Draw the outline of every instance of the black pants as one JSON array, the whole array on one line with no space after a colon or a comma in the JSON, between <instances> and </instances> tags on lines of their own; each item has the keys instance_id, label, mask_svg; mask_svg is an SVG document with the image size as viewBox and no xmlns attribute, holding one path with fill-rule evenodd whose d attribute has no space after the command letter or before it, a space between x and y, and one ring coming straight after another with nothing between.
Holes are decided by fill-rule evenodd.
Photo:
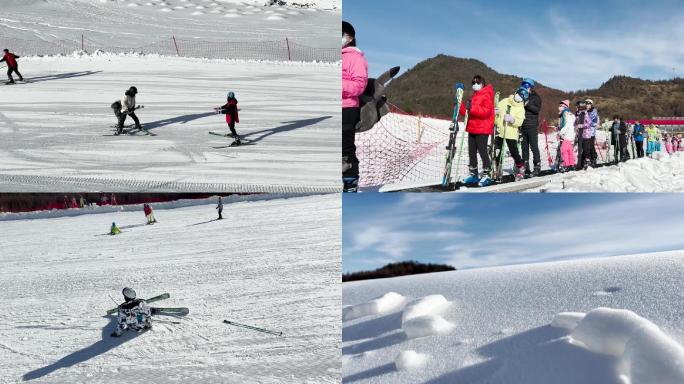
<instances>
[{"instance_id":1,"label":"black pants","mask_svg":"<svg viewBox=\"0 0 684 384\"><path fill-rule=\"evenodd\" d=\"M7 71L7 75L11 83L12 82L13 82L12 74L13 72L17 74L19 78L20 81L23 81L23 77L22 76L18 71L18 66L16 67L8 67Z\"/></svg>"},{"instance_id":2,"label":"black pants","mask_svg":"<svg viewBox=\"0 0 684 384\"><path fill-rule=\"evenodd\" d=\"M134 112L126 113L121 113L120 111L116 110L114 112L118 120L117 131L118 133L122 133L125 120L126 120L127 115L130 115L133 120L134 120L135 124L135 126L139 128L140 127L140 123L138 118L137 117Z\"/></svg>"},{"instance_id":3,"label":"black pants","mask_svg":"<svg viewBox=\"0 0 684 384\"><path fill-rule=\"evenodd\" d=\"M483 171L488 172L491 164L487 147L489 135L487 134L473 134L469 133L468 136L469 163L471 173L477 174L478 167L477 154L479 153L480 158L482 159L483 167Z\"/></svg>"},{"instance_id":4,"label":"black pants","mask_svg":"<svg viewBox=\"0 0 684 384\"><path fill-rule=\"evenodd\" d=\"M593 141L591 138L583 138L582 143L583 143L582 158L582 162L581 160L582 167L592 164L593 160L592 159L592 149L594 148Z\"/></svg>"},{"instance_id":5,"label":"black pants","mask_svg":"<svg viewBox=\"0 0 684 384\"><path fill-rule=\"evenodd\" d=\"M621 157L622 148L622 144L620 140L616 137L612 137L613 142L614 162L616 163L621 160L622 156Z\"/></svg>"},{"instance_id":6,"label":"black pants","mask_svg":"<svg viewBox=\"0 0 684 384\"><path fill-rule=\"evenodd\" d=\"M506 139L506 143L510 153L514 160L516 167L521 167L524 163L518 151L517 140L511 139ZM495 153L497 156L495 162L498 166L500 155L500 151L504 150L502 148L504 139L498 136L497 136L495 140Z\"/></svg>"},{"instance_id":7,"label":"black pants","mask_svg":"<svg viewBox=\"0 0 684 384\"><path fill-rule=\"evenodd\" d=\"M538 145L538 131L536 127L534 128L529 128L521 129L522 140L521 144L522 148L522 158L529 171L529 152L531 148L533 157L533 163L535 166L541 163L540 157L540 153Z\"/></svg>"},{"instance_id":8,"label":"black pants","mask_svg":"<svg viewBox=\"0 0 684 384\"><path fill-rule=\"evenodd\" d=\"M639 158L644 157L643 141L635 141L635 144L637 156Z\"/></svg>"},{"instance_id":9,"label":"black pants","mask_svg":"<svg viewBox=\"0 0 684 384\"><path fill-rule=\"evenodd\" d=\"M595 165L597 161L598 157L598 154L596 150L596 144L595 146L596 141L595 140L595 136L592 136L591 139L591 146L590 157L592 165Z\"/></svg>"},{"instance_id":10,"label":"black pants","mask_svg":"<svg viewBox=\"0 0 684 384\"><path fill-rule=\"evenodd\" d=\"M620 161L626 161L628 158L627 140L626 135L621 135L619 136L620 154Z\"/></svg>"},{"instance_id":11,"label":"black pants","mask_svg":"<svg viewBox=\"0 0 684 384\"><path fill-rule=\"evenodd\" d=\"M222 219L222 209L218 209L218 219Z\"/></svg>"},{"instance_id":12,"label":"black pants","mask_svg":"<svg viewBox=\"0 0 684 384\"><path fill-rule=\"evenodd\" d=\"M237 134L235 128L235 123L236 122L232 121L228 124L229 126L229 128L234 137L237 138L238 135Z\"/></svg>"},{"instance_id":13,"label":"black pants","mask_svg":"<svg viewBox=\"0 0 684 384\"><path fill-rule=\"evenodd\" d=\"M356 107L342 108L342 145L343 167L343 177L359 177L359 171L358 160L356 156L355 136L356 132L355 126L360 120L360 108Z\"/></svg>"},{"instance_id":14,"label":"black pants","mask_svg":"<svg viewBox=\"0 0 684 384\"><path fill-rule=\"evenodd\" d=\"M580 136L578 136L577 141L578 154L577 155L577 163L576 168L581 170L584 166L584 144L585 140ZM578 135L580 135L580 132L578 132Z\"/></svg>"}]
</instances>

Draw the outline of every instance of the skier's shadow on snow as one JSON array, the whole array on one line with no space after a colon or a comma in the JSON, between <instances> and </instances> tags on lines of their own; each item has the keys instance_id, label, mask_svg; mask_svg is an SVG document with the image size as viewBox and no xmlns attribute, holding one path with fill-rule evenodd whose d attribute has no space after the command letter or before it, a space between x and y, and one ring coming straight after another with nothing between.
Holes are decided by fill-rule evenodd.
<instances>
[{"instance_id":1,"label":"skier's shadow on snow","mask_svg":"<svg viewBox=\"0 0 684 384\"><path fill-rule=\"evenodd\" d=\"M159 120L147 123L143 122L143 126L147 131L154 129L174 124L184 124L194 120L206 117L215 115L215 112L202 112L204 113L189 114L166 119Z\"/></svg>"},{"instance_id":2,"label":"skier's shadow on snow","mask_svg":"<svg viewBox=\"0 0 684 384\"><path fill-rule=\"evenodd\" d=\"M187 225L187 227L200 225L207 224L212 222L219 221L219 219L215 218L217 219L212 219L207 221L201 222L196 223Z\"/></svg>"},{"instance_id":3,"label":"skier's shadow on snow","mask_svg":"<svg viewBox=\"0 0 684 384\"><path fill-rule=\"evenodd\" d=\"M101 340L87 347L72 353L47 366L34 370L23 375L23 380L27 381L43 377L61 368L67 368L84 362L97 356L101 355L122 344L137 337L139 333L131 331L127 331L120 337L111 337L110 334L116 329L117 323L117 316L105 316L110 318L110 323L102 329Z\"/></svg>"},{"instance_id":4,"label":"skier's shadow on snow","mask_svg":"<svg viewBox=\"0 0 684 384\"><path fill-rule=\"evenodd\" d=\"M81 71L79 72L74 72L66 73L51 75L40 76L36 77L26 78L24 79L33 83L38 82L63 79L70 78L85 76L95 74L102 72L103 71Z\"/></svg>"},{"instance_id":5,"label":"skier's shadow on snow","mask_svg":"<svg viewBox=\"0 0 684 384\"><path fill-rule=\"evenodd\" d=\"M316 124L320 122L328 119L333 116L323 116L317 118L307 119L285 122L283 122L281 126L262 130L242 135L242 137L247 138L252 142L256 142L260 141L269 136L277 133L281 133L289 131ZM257 135L262 134L254 139L253 136Z\"/></svg>"},{"instance_id":6,"label":"skier's shadow on snow","mask_svg":"<svg viewBox=\"0 0 684 384\"><path fill-rule=\"evenodd\" d=\"M478 382L498 383L523 382L527 384L572 384L576 383L595 384L617 384L622 383L615 374L616 358L606 355L595 353L570 343L564 337L568 331L545 325L504 338L483 346L476 350L480 355L490 358L485 361L450 372L426 382L425 384L459 383ZM510 377L525 381L510 381Z\"/></svg>"}]
</instances>

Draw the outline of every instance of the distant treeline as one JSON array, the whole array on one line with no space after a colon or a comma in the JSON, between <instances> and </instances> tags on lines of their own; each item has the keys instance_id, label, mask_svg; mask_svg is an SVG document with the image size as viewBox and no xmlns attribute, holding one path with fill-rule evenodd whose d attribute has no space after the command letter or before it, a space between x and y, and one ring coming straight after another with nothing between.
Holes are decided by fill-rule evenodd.
<instances>
[{"instance_id":1,"label":"distant treeline","mask_svg":"<svg viewBox=\"0 0 684 384\"><path fill-rule=\"evenodd\" d=\"M163 202L181 199L193 199L206 198L218 194L196 193L65 193L0 193L0 212L25 212L43 210L64 209L81 208L83 204L84 206L94 205L120 205Z\"/></svg>"},{"instance_id":2,"label":"distant treeline","mask_svg":"<svg viewBox=\"0 0 684 384\"><path fill-rule=\"evenodd\" d=\"M342 282L373 279L393 277L408 275L447 271L454 271L457 269L449 265L426 263L422 263L415 261L403 261L405 262L391 263L372 271L363 271L343 274L342 278Z\"/></svg>"}]
</instances>

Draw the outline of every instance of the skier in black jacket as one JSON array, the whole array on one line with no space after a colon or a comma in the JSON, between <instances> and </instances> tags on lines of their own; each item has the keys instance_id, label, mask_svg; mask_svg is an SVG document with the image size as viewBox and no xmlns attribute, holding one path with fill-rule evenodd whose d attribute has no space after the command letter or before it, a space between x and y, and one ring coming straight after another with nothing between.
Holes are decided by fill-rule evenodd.
<instances>
[{"instance_id":1,"label":"skier in black jacket","mask_svg":"<svg viewBox=\"0 0 684 384\"><path fill-rule=\"evenodd\" d=\"M539 116L542 106L542 102L541 98L534 89L535 83L533 79L524 78L520 86L529 90L529 100L525 106L525 119L520 127L520 131L522 138L522 157L525 163L525 176L529 177L530 173L529 156L530 149L532 150L533 158L533 164L534 168L532 174L537 177L541 170L541 165L540 154L538 144L538 134Z\"/></svg>"}]
</instances>

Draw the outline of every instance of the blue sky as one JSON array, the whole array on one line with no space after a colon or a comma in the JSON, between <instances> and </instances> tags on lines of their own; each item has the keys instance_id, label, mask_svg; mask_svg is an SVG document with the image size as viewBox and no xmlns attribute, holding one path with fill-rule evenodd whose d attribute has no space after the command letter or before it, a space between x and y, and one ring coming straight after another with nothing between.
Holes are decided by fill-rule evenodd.
<instances>
[{"instance_id":1,"label":"blue sky","mask_svg":"<svg viewBox=\"0 0 684 384\"><path fill-rule=\"evenodd\" d=\"M525 263L684 249L684 194L524 194L501 194L496 196L428 193L410 193L382 194L371 193L367 194L344 194L343 199L343 272L375 269L390 262L410 260L451 264L458 269Z\"/></svg>"},{"instance_id":2,"label":"blue sky","mask_svg":"<svg viewBox=\"0 0 684 384\"><path fill-rule=\"evenodd\" d=\"M598 87L614 75L625 75L650 79L666 79L684 76L684 4L679 0L653 0L646 2L633 0L587 1L543 1L521 0L515 1L409 0L377 1L343 0L343 19L352 23L355 27L359 47L364 51L369 62L369 72L373 77L396 65L401 65L403 71L426 59L441 53L461 57L478 59L499 72L533 78L546 85L568 91ZM470 79L453 79L463 81Z\"/></svg>"}]
</instances>

